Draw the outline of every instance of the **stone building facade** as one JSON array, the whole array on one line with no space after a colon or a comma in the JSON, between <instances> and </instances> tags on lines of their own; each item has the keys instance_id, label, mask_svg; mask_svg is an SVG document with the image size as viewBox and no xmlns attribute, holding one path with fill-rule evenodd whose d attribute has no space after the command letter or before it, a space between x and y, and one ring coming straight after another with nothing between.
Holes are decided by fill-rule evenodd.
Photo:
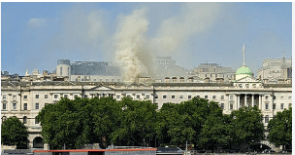
<instances>
[{"instance_id":1,"label":"stone building facade","mask_svg":"<svg viewBox=\"0 0 295 155\"><path fill-rule=\"evenodd\" d=\"M42 129L39 123L35 119L41 109L47 104L55 104L62 96L73 100L76 96L87 98L112 96L115 100L120 100L124 97L130 97L136 100L151 100L152 103L157 104L159 109L164 104L169 102L177 104L195 97L199 97L218 102L224 113L229 114L233 111L241 107L246 107L257 106L261 109L264 116L263 121L266 127L268 122L278 112L288 108L292 106L292 87L291 83L272 84L267 84L257 80L249 76L244 77L226 84L221 80L215 83L207 81L202 83L196 82L192 79L185 79L182 81L179 79L175 81L171 80L163 82L128 84L120 82L85 82L63 81L26 82L6 79L1 81L1 116L2 122L9 117L18 117L28 127L29 135L29 148L40 147L38 143L42 137L40 134Z\"/></svg>"}]
</instances>

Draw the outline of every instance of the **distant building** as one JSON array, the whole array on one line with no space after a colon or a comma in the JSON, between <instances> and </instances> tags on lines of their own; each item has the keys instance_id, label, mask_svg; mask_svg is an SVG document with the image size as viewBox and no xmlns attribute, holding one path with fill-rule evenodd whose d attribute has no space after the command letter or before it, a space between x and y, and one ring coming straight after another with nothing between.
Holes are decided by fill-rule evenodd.
<instances>
[{"instance_id":1,"label":"distant building","mask_svg":"<svg viewBox=\"0 0 295 155\"><path fill-rule=\"evenodd\" d=\"M216 78L222 78L226 80L227 81L233 79L234 79L234 77L235 71L230 67L225 67L218 65L220 64L214 63L202 63L197 67L193 69L193 73L197 76L204 79L206 78L210 78L213 81L215 81Z\"/></svg>"},{"instance_id":2,"label":"distant building","mask_svg":"<svg viewBox=\"0 0 295 155\"><path fill-rule=\"evenodd\" d=\"M187 70L183 67L180 66L176 64L176 61L170 57L156 57L154 61L155 63L155 79L162 79L168 76L185 76L187 74Z\"/></svg>"},{"instance_id":3,"label":"distant building","mask_svg":"<svg viewBox=\"0 0 295 155\"><path fill-rule=\"evenodd\" d=\"M291 73L292 75L291 59L285 59L285 58L284 54L283 57L280 59L266 59L263 61L263 65L257 72L257 78L262 79L262 80L265 79L269 80L270 83L275 83L280 79L285 79L290 78L292 77Z\"/></svg>"}]
</instances>

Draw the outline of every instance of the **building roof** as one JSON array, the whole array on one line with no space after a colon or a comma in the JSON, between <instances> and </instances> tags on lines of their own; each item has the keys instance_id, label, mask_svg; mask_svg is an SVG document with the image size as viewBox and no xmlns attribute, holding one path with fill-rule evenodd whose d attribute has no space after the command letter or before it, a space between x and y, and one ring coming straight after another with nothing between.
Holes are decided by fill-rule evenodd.
<instances>
[{"instance_id":1,"label":"building roof","mask_svg":"<svg viewBox=\"0 0 295 155\"><path fill-rule=\"evenodd\" d=\"M242 66L239 68L237 70L235 74L237 75L242 74L246 74L252 76L252 72L251 72L250 68L247 68L249 67L242 65L244 66Z\"/></svg>"}]
</instances>

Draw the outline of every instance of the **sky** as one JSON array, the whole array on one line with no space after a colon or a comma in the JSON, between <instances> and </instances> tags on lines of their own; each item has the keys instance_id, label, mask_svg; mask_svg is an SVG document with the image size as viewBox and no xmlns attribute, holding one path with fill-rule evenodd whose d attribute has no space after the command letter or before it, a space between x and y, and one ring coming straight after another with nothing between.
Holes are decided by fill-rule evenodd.
<instances>
[{"instance_id":1,"label":"sky","mask_svg":"<svg viewBox=\"0 0 295 155\"><path fill-rule=\"evenodd\" d=\"M24 75L28 68L30 75L34 69L39 69L41 74L44 69L52 72L55 68L58 59L68 59L72 62L77 61L106 61L117 62L128 68L137 67L148 75L151 56L171 56L179 65L189 69L196 67L201 63L217 63L223 66L229 66L237 70L242 64L242 48L245 43L246 63L255 76L257 70L261 67L264 59L275 58L282 58L283 52L286 58L291 58L292 50L292 2L276 3L252 3L248 2L244 3L153 3L91 3L29 2L1 2L1 70Z\"/></svg>"}]
</instances>

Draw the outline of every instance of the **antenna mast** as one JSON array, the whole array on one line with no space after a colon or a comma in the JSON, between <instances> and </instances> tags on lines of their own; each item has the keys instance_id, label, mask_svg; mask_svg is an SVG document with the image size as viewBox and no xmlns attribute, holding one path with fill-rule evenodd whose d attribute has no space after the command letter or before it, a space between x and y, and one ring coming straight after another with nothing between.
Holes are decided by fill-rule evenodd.
<instances>
[{"instance_id":1,"label":"antenna mast","mask_svg":"<svg viewBox=\"0 0 295 155\"><path fill-rule=\"evenodd\" d=\"M246 66L245 61L245 44L243 44L243 50L242 48L243 56L243 66Z\"/></svg>"}]
</instances>

